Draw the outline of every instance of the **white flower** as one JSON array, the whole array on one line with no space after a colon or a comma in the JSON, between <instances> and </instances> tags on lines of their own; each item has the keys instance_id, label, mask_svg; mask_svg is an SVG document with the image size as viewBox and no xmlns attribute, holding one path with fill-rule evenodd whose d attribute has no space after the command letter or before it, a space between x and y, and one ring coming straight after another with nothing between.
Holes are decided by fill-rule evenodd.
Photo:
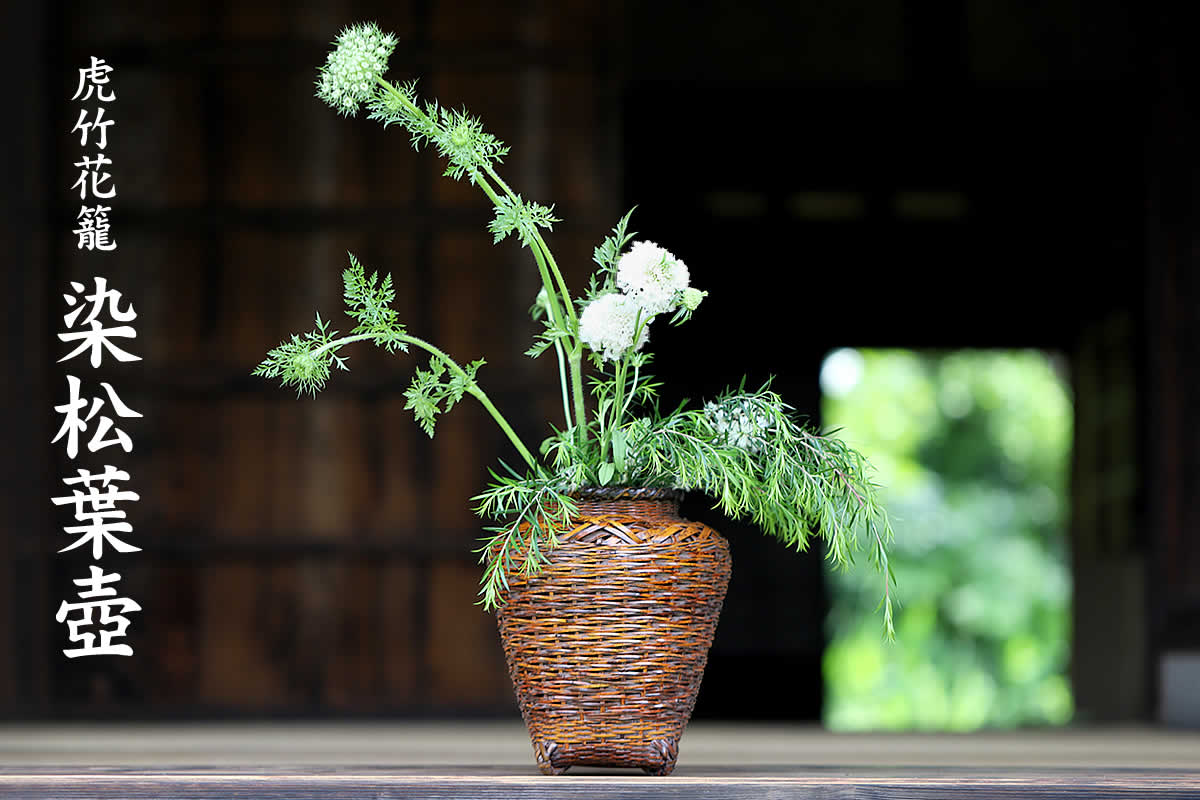
<instances>
[{"instance_id":1,"label":"white flower","mask_svg":"<svg viewBox=\"0 0 1200 800\"><path fill-rule=\"evenodd\" d=\"M650 317L631 297L617 293L611 293L596 298L584 308L579 320L579 335L582 342L595 352L600 353L605 360L617 360L629 349L638 350L647 342ZM634 339L635 330L640 324L640 331L635 345Z\"/></svg>"},{"instance_id":2,"label":"white flower","mask_svg":"<svg viewBox=\"0 0 1200 800\"><path fill-rule=\"evenodd\" d=\"M690 276L686 265L670 252L648 240L634 243L628 252L619 259L617 267L617 285L635 299L642 308L652 315L668 312L677 307L689 285Z\"/></svg>"},{"instance_id":3,"label":"white flower","mask_svg":"<svg viewBox=\"0 0 1200 800\"><path fill-rule=\"evenodd\" d=\"M370 99L376 88L377 81L386 71L388 60L398 41L393 34L384 34L375 23L363 23L345 28L335 40L336 49L328 55L326 63L318 72L317 97L348 117L355 115L361 103Z\"/></svg>"},{"instance_id":4,"label":"white flower","mask_svg":"<svg viewBox=\"0 0 1200 800\"><path fill-rule=\"evenodd\" d=\"M710 402L706 404L704 410L717 435L717 439L720 444L739 448L753 454L761 452L766 444L766 436L772 424L771 417L766 411L750 401L740 398L730 398L718 404Z\"/></svg>"}]
</instances>

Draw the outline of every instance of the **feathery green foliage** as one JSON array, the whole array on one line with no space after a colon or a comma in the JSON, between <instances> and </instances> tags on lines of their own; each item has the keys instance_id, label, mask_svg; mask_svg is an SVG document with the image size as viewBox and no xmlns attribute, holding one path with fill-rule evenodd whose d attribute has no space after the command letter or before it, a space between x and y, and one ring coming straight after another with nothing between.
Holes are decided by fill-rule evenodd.
<instances>
[{"instance_id":1,"label":"feathery green foliage","mask_svg":"<svg viewBox=\"0 0 1200 800\"><path fill-rule=\"evenodd\" d=\"M500 525L485 527L492 534L477 551L485 567L481 585L481 603L487 608L495 608L503 602L504 592L508 589L507 575L517 568L526 575L535 572L545 563L548 552L557 544L556 532L565 530L576 510L576 504L558 476L549 475L539 468L526 475L520 475L505 466L510 475L501 476L492 471L493 484L484 492L474 498L476 512L485 518L503 521Z\"/></svg>"},{"instance_id":2,"label":"feathery green foliage","mask_svg":"<svg viewBox=\"0 0 1200 800\"><path fill-rule=\"evenodd\" d=\"M279 378L283 386L296 388L298 397L306 392L311 396L323 388L330 375L330 367L335 365L346 371L345 359L336 355L342 344L336 339L337 331L330 331L328 322L322 320L318 312L314 330L302 336L295 334L270 351L264 361L253 371L252 375L270 378Z\"/></svg>"},{"instance_id":3,"label":"feathery green foliage","mask_svg":"<svg viewBox=\"0 0 1200 800\"><path fill-rule=\"evenodd\" d=\"M348 254L351 266L343 272L344 296L348 315L359 323L351 331L352 335L369 334L373 342L390 352L407 351L408 347L404 338L407 333L403 325L399 323L397 311L390 305L396 300L390 273L379 284L377 273L373 272L368 279L364 269L353 254Z\"/></svg>"},{"instance_id":4,"label":"feathery green foliage","mask_svg":"<svg viewBox=\"0 0 1200 800\"><path fill-rule=\"evenodd\" d=\"M502 196L496 206L495 217L488 227L493 234L493 244L499 243L510 234L515 232L524 246L532 247L535 241L534 235L538 227L551 230L554 223L561 221L553 216L553 207L547 207L537 203L525 203L519 194L513 200Z\"/></svg>"},{"instance_id":5,"label":"feathery green foliage","mask_svg":"<svg viewBox=\"0 0 1200 800\"><path fill-rule=\"evenodd\" d=\"M594 452L580 452L569 438L551 437L542 449L555 454L556 462L579 464L580 482L586 485L659 486L704 492L728 517L751 521L769 535L800 551L807 550L814 538L823 542L829 562L848 569L858 551L867 550L871 562L884 576L883 614L887 636L893 635L893 581L886 552L894 535L886 512L878 502L878 487L869 481L865 457L835 437L811 432L798 422L793 411L768 385L755 392L728 392L702 409L680 408L665 416L657 413L631 419L613 434L612 458L606 460ZM603 409L610 382L598 381L596 385ZM647 382L638 386L647 400L655 394Z\"/></svg>"},{"instance_id":6,"label":"feathery green foliage","mask_svg":"<svg viewBox=\"0 0 1200 800\"><path fill-rule=\"evenodd\" d=\"M446 364L439 356L431 356L429 371L416 368L411 385L404 393L407 400L405 410L412 410L417 421L431 439L434 435L437 414L448 412L461 399L470 386L474 385L476 372L485 363L482 359L474 361L459 372L447 374Z\"/></svg>"}]
</instances>

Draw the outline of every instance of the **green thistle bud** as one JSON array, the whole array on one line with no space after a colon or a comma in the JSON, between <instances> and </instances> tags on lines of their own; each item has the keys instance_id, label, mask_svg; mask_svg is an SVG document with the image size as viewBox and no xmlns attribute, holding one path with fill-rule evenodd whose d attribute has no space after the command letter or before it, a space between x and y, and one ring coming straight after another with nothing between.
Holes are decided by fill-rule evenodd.
<instances>
[{"instance_id":1,"label":"green thistle bud","mask_svg":"<svg viewBox=\"0 0 1200 800\"><path fill-rule=\"evenodd\" d=\"M307 349L292 356L291 363L291 373L299 378L308 379L314 378L319 373L319 367L317 359Z\"/></svg>"},{"instance_id":2,"label":"green thistle bud","mask_svg":"<svg viewBox=\"0 0 1200 800\"><path fill-rule=\"evenodd\" d=\"M461 121L449 132L449 140L454 149L459 150L465 150L469 149L473 141L473 132L470 125L465 121Z\"/></svg>"},{"instance_id":3,"label":"green thistle bud","mask_svg":"<svg viewBox=\"0 0 1200 800\"><path fill-rule=\"evenodd\" d=\"M330 374L328 356L324 357L316 356L307 347L292 355L283 375L285 385L296 386L299 392L306 392L314 394L323 387Z\"/></svg>"},{"instance_id":4,"label":"green thistle bud","mask_svg":"<svg viewBox=\"0 0 1200 800\"><path fill-rule=\"evenodd\" d=\"M697 308L708 292L699 290L692 287L688 287L682 293L681 303L688 312L694 312Z\"/></svg>"},{"instance_id":5,"label":"green thistle bud","mask_svg":"<svg viewBox=\"0 0 1200 800\"><path fill-rule=\"evenodd\" d=\"M397 43L395 35L383 33L375 23L363 23L345 28L335 40L336 49L328 55L326 63L319 71L316 96L344 115L354 116L362 103L371 99L378 81L387 69L387 62Z\"/></svg>"},{"instance_id":6,"label":"green thistle bud","mask_svg":"<svg viewBox=\"0 0 1200 800\"><path fill-rule=\"evenodd\" d=\"M535 299L534 303L529 310L531 317L536 320L550 317L550 303L548 294L544 285L540 289Z\"/></svg>"}]
</instances>

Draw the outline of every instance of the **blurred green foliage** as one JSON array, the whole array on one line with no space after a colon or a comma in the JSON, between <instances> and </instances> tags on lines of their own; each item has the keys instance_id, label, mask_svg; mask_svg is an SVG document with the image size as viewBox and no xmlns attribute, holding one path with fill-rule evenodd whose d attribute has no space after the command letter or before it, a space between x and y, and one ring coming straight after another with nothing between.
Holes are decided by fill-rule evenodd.
<instances>
[{"instance_id":1,"label":"blurred green foliage","mask_svg":"<svg viewBox=\"0 0 1200 800\"><path fill-rule=\"evenodd\" d=\"M866 568L831 574L830 643L825 656L825 723L835 730L969 730L981 727L1065 723L1073 712L1067 673L1071 590L1065 526L1073 411L1068 389L1050 357L1038 351L959 351L938 355L896 350L841 350L829 355L822 370L824 426L839 429L847 443L869 455L897 534L891 556L901 605L896 617L896 642L890 645L879 635L877 574Z\"/></svg>"}]
</instances>

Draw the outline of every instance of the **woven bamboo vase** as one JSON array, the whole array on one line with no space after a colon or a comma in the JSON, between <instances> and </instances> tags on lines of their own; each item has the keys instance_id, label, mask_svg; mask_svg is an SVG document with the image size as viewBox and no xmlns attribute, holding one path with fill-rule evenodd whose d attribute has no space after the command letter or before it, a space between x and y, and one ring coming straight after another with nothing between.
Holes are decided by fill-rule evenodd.
<instances>
[{"instance_id":1,"label":"woven bamboo vase","mask_svg":"<svg viewBox=\"0 0 1200 800\"><path fill-rule=\"evenodd\" d=\"M680 737L692 712L729 580L731 563L727 541L710 527L679 517L680 492L657 489L590 489L578 493L578 514L541 571L531 576L509 573L509 597L497 615L508 667L540 770L547 774L561 774L572 766L637 767L650 774L667 775L675 768Z\"/></svg>"}]
</instances>

